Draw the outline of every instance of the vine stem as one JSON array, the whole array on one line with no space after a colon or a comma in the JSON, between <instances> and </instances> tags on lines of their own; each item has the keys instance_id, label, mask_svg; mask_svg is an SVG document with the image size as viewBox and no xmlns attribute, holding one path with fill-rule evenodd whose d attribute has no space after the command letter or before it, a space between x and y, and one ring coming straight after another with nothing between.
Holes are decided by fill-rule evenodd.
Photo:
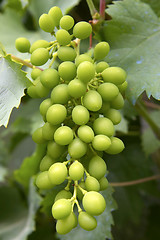
<instances>
[{"instance_id":1,"label":"vine stem","mask_svg":"<svg viewBox=\"0 0 160 240\"><path fill-rule=\"evenodd\" d=\"M22 59L17 57L17 56L11 54L11 58L13 61L21 63L21 64L26 66L30 68L37 68L41 70L42 72L43 70L43 69L33 65L30 63Z\"/></svg>"},{"instance_id":2,"label":"vine stem","mask_svg":"<svg viewBox=\"0 0 160 240\"><path fill-rule=\"evenodd\" d=\"M158 179L160 179L160 175L156 175L152 176L136 180L132 181L122 182L116 182L110 183L111 186L116 187L122 187L134 185L139 184L150 181Z\"/></svg>"},{"instance_id":3,"label":"vine stem","mask_svg":"<svg viewBox=\"0 0 160 240\"><path fill-rule=\"evenodd\" d=\"M104 0L100 0L100 15L102 19L105 19L105 11L106 1Z\"/></svg>"},{"instance_id":4,"label":"vine stem","mask_svg":"<svg viewBox=\"0 0 160 240\"><path fill-rule=\"evenodd\" d=\"M92 17L93 19L93 17L97 12L97 11L92 0L86 0L87 3Z\"/></svg>"},{"instance_id":5,"label":"vine stem","mask_svg":"<svg viewBox=\"0 0 160 240\"><path fill-rule=\"evenodd\" d=\"M143 101L144 105L149 108L156 109L160 110L160 105L150 102L146 101Z\"/></svg>"}]
</instances>

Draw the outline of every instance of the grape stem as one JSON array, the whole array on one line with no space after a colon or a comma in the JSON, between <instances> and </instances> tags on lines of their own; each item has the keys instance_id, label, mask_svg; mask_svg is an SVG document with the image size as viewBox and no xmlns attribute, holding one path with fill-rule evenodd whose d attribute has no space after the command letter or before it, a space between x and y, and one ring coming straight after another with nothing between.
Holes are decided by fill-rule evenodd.
<instances>
[{"instance_id":1,"label":"grape stem","mask_svg":"<svg viewBox=\"0 0 160 240\"><path fill-rule=\"evenodd\" d=\"M78 185L76 186L79 188L83 195L84 195L88 192L82 188Z\"/></svg>"},{"instance_id":2,"label":"grape stem","mask_svg":"<svg viewBox=\"0 0 160 240\"><path fill-rule=\"evenodd\" d=\"M43 69L39 67L35 66L28 62L22 59L17 57L17 56L11 54L11 59L16 62L21 63L21 64L26 66L30 68L36 68L41 70L42 72L43 70Z\"/></svg>"},{"instance_id":3,"label":"grape stem","mask_svg":"<svg viewBox=\"0 0 160 240\"><path fill-rule=\"evenodd\" d=\"M106 1L104 0L100 0L100 15L102 19L105 19L105 11Z\"/></svg>"},{"instance_id":4,"label":"grape stem","mask_svg":"<svg viewBox=\"0 0 160 240\"><path fill-rule=\"evenodd\" d=\"M72 181L73 180L69 179L67 184L65 188L66 191L69 191L70 189L70 185Z\"/></svg>"},{"instance_id":5,"label":"grape stem","mask_svg":"<svg viewBox=\"0 0 160 240\"><path fill-rule=\"evenodd\" d=\"M92 17L93 19L93 17L97 12L97 11L92 0L86 0L87 3L90 11L90 13Z\"/></svg>"},{"instance_id":6,"label":"grape stem","mask_svg":"<svg viewBox=\"0 0 160 240\"><path fill-rule=\"evenodd\" d=\"M52 56L53 56L51 63L50 62L49 67L50 69L52 65L56 59L58 55L56 51Z\"/></svg>"}]
</instances>

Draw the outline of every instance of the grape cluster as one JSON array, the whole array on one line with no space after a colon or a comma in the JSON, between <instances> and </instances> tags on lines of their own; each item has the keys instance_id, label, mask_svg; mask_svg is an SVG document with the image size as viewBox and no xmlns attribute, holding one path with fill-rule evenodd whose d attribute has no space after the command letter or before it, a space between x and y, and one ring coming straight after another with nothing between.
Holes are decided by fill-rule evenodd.
<instances>
[{"instance_id":1,"label":"grape cluster","mask_svg":"<svg viewBox=\"0 0 160 240\"><path fill-rule=\"evenodd\" d=\"M57 220L56 227L58 233L62 234L66 234L79 224L82 228L89 231L95 229L97 225L96 216L102 214L106 207L105 201L100 192L108 187L108 182L106 176L107 169L105 161L103 159L103 152L110 154L119 154L124 148L124 144L120 139L114 136L115 131L113 126L121 122L121 115L118 110L122 108L124 104L124 100L122 95L127 86L125 71L119 67L111 67L103 60L109 52L110 48L108 43L104 41L96 44L92 56L87 53L79 54L77 44L82 39L88 38L92 32L92 28L89 23L82 21L74 25L74 20L71 16L63 15L59 7L52 7L47 14L42 14L39 19L39 24L42 30L50 33L56 37L55 41L49 42L42 40L38 40L31 45L29 41L25 38L18 38L16 41L16 48L21 52L28 52L31 54L30 61L34 67L31 73L33 84L27 90L28 95L33 98L40 98L47 97L40 105L40 112L44 120L44 125L36 130L32 136L33 141L38 144L46 143L47 147L46 154L41 161L40 166L40 172L36 178L36 184L39 189L50 189L65 182L67 186L56 195L52 208L52 215ZM45 64L49 59L51 62L48 68L42 71L38 66ZM52 67L53 62L57 57L59 65L57 70ZM78 211L78 221L73 209L76 204ZM55 27L57 28L56 34Z\"/></svg>"}]
</instances>

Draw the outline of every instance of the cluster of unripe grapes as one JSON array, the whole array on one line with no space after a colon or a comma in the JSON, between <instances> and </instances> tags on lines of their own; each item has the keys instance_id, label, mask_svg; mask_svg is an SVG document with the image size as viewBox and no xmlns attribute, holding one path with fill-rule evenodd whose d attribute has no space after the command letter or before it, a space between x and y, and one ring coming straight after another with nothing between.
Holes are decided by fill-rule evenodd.
<instances>
[{"instance_id":1,"label":"cluster of unripe grapes","mask_svg":"<svg viewBox=\"0 0 160 240\"><path fill-rule=\"evenodd\" d=\"M66 182L66 187L58 193L53 201L52 212L53 217L57 220L56 227L58 233L62 234L66 234L79 224L82 228L89 231L95 229L97 225L96 216L102 214L106 207L105 201L100 192L108 187L108 182L106 178L106 164L102 157L104 152L111 154L119 154L124 148L124 144L120 139L114 136L115 131L113 126L121 122L121 115L118 110L122 108L124 104L124 100L122 95L127 86L125 71L119 67L111 67L103 60L108 53L110 48L108 42L101 42L96 45L93 51L93 57L87 53L79 54L77 45L81 39L88 38L92 32L92 28L89 23L82 21L74 25L74 20L70 15L63 16L61 10L57 7L52 7L47 14L40 15L39 24L42 30L49 32L56 37L56 41L48 42L44 40L38 40L31 45L27 38L18 38L16 41L16 48L21 52L28 52L31 54L30 61L34 67L31 73L33 81L32 85L27 90L28 94L33 98L40 98L47 97L40 105L40 112L44 120L44 125L36 130L32 135L33 141L39 144L47 143L46 154L41 161L40 166L40 173L37 175L35 183L39 189L51 189L55 186ZM50 59L50 64L48 68L44 70L34 66L40 66L46 63ZM57 70L51 67L57 57L59 65ZM76 204L78 211L78 220L73 208ZM56 34L55 27L57 28Z\"/></svg>"}]
</instances>

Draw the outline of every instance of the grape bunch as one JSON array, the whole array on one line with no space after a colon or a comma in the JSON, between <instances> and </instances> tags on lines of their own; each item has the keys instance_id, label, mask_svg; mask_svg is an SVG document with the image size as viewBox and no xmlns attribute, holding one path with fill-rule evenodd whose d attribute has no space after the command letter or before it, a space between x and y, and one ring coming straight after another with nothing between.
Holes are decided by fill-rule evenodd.
<instances>
[{"instance_id":1,"label":"grape bunch","mask_svg":"<svg viewBox=\"0 0 160 240\"><path fill-rule=\"evenodd\" d=\"M35 184L40 189L45 190L54 188L57 185L65 184L64 190L60 190L53 201L52 212L53 217L57 220L56 229L59 234L66 234L79 224L85 230L90 231L96 228L97 224L96 216L102 214L106 207L105 199L99 191L105 190L108 186L108 182L106 177L107 169L105 161L103 159L103 153L112 154L119 154L124 148L124 144L120 139L114 136L115 132L114 125L119 124L121 120L121 115L119 111L124 105L123 94L127 86L125 71L119 67L111 67L103 60L107 55L110 49L109 44L104 41L96 44L93 50L93 54L87 53L79 54L79 48L80 40L88 38L92 32L92 26L88 23L83 21L79 22L74 25L74 19L68 15L63 16L59 7L52 7L47 14L42 14L39 19L39 24L41 29L54 35L56 40L50 42L41 39L35 42L31 45L28 39L19 37L16 41L16 47L18 51L31 53L30 62L34 66L31 75L33 81L31 86L27 90L28 95L33 98L47 98L41 102L39 109L44 121L44 125L36 130L32 136L33 141L38 144L47 144L46 153L40 163L40 171L36 178ZM50 65L44 70L38 67L43 65L49 61ZM53 68L53 64L56 58L59 64L57 69ZM78 220L74 210L77 205L78 213Z\"/></svg>"}]
</instances>

